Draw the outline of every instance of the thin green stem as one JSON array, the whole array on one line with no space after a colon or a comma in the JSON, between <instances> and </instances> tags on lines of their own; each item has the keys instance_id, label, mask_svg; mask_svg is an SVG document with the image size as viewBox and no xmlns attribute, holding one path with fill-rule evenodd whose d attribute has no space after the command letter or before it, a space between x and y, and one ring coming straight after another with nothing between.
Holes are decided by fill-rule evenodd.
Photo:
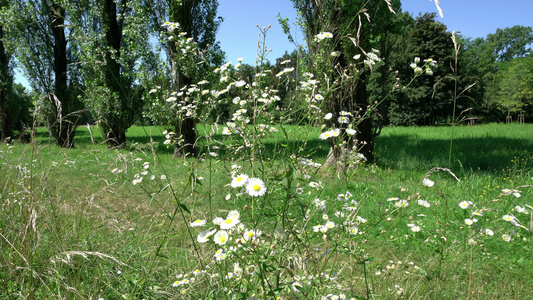
<instances>
[{"instance_id":1,"label":"thin green stem","mask_svg":"<svg viewBox=\"0 0 533 300\"><path fill-rule=\"evenodd\" d=\"M471 293L472 277L473 259L473 243L471 243L470 246L470 262L469 279L468 294L468 298L466 299L470 299Z\"/></svg>"}]
</instances>

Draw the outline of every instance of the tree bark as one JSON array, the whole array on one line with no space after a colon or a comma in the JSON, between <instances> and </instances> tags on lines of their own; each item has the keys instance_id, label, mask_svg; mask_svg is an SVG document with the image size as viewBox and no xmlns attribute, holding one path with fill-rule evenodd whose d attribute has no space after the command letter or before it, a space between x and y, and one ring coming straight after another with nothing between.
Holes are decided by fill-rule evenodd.
<instances>
[{"instance_id":1,"label":"tree bark","mask_svg":"<svg viewBox=\"0 0 533 300\"><path fill-rule=\"evenodd\" d=\"M180 115L176 120L175 131L179 136L178 142L174 146L174 158L186 156L196 156L196 142L195 119L187 116L182 112L175 111ZM189 38L193 30L193 16L194 0L183 0L180 6L175 2L170 2L170 21L179 23L181 32L186 32ZM192 83L192 78L186 74L181 68L178 61L178 57L181 53L175 42L169 41L170 58L172 69L173 88L176 92L180 91L183 87Z\"/></svg>"},{"instance_id":2,"label":"tree bark","mask_svg":"<svg viewBox=\"0 0 533 300\"><path fill-rule=\"evenodd\" d=\"M9 59L3 42L4 34L3 28L4 27L0 26L0 109L1 131L0 140L4 140L7 138L12 136L13 132L11 131L12 126L10 118L10 111L7 96L11 81L9 77ZM4 6L0 3L0 9Z\"/></svg>"},{"instance_id":3,"label":"tree bark","mask_svg":"<svg viewBox=\"0 0 533 300\"><path fill-rule=\"evenodd\" d=\"M343 111L353 114L350 120L352 124L357 124L356 128L357 132L355 136L350 136L346 134L342 134L342 145L332 145L330 152L330 156L325 164L333 164L338 165L343 162L357 160L356 155L359 153L363 154L367 162L372 162L374 159L374 147L371 117L367 115L368 105L368 98L366 90L366 73L354 74L350 74L350 67L346 59L341 41L341 23L344 18L345 11L336 7L331 22L333 37L334 50L340 54L333 62L332 68L335 70L332 74L332 82L333 98L330 107L334 117L334 123L337 128L347 128L348 124L339 123L338 119L340 112Z\"/></svg>"},{"instance_id":4,"label":"tree bark","mask_svg":"<svg viewBox=\"0 0 533 300\"><path fill-rule=\"evenodd\" d=\"M106 130L106 142L108 148L122 147L126 142L126 130L128 126L122 116L123 112L118 112L115 110L121 110L123 105L127 105L125 99L125 95L122 89L120 80L121 76L121 65L119 62L123 28L122 23L117 20L117 1L111 0L104 0L103 13L102 20L105 27L105 38L106 44L111 50L106 51L105 56L104 76L105 84L108 89L108 95L109 99L107 102L107 111L104 122L104 126ZM125 1L123 0L118 4L122 7L125 5ZM126 107L123 111L128 110Z\"/></svg>"},{"instance_id":5,"label":"tree bark","mask_svg":"<svg viewBox=\"0 0 533 300\"><path fill-rule=\"evenodd\" d=\"M68 67L67 50L67 42L64 27L64 22L65 8L56 3L51 3L48 7L53 18L51 25L54 41L53 52L54 50L54 70L55 76L54 87L55 95L58 101L52 101L52 105L56 108L57 117L51 129L60 147L70 148L74 146L74 139L77 122L79 117L73 114L74 106L71 99L68 84L68 78L67 71Z\"/></svg>"},{"instance_id":6,"label":"tree bark","mask_svg":"<svg viewBox=\"0 0 533 300\"><path fill-rule=\"evenodd\" d=\"M366 87L366 74L364 71L359 78L359 83L355 90L355 107L358 111L358 116L362 117L357 127L356 140L357 138L357 146L359 153L363 154L367 162L374 162L374 134L372 128L372 122L371 117L367 115L366 116L369 104Z\"/></svg>"}]
</instances>

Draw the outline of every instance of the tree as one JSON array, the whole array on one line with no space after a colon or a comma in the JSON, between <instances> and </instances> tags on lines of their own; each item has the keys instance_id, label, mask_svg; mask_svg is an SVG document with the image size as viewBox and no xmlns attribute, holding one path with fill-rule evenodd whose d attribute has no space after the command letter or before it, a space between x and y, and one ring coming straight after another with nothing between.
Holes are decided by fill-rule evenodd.
<instances>
[{"instance_id":1,"label":"tree","mask_svg":"<svg viewBox=\"0 0 533 300\"><path fill-rule=\"evenodd\" d=\"M46 119L51 133L60 147L73 147L76 126L80 117L78 113L82 106L75 96L71 86L75 82L74 77L70 75L71 69L69 69L71 50L68 41L65 22L66 18L66 7L64 2L52 0L15 1L10 12L10 17L13 34L13 47L33 89L47 96L43 97L42 110Z\"/></svg>"},{"instance_id":2,"label":"tree","mask_svg":"<svg viewBox=\"0 0 533 300\"><path fill-rule=\"evenodd\" d=\"M392 69L399 71L398 77L401 83L409 82L413 75L414 70L411 66L416 57L422 61L429 58L438 63L438 67L430 72L431 76L419 76L406 88L401 90L391 104L388 112L390 123L394 125L433 125L440 119L444 119L451 115L453 104L453 83L443 79L452 74L449 67L453 58L452 54L454 47L451 37L445 25L436 20L436 13L427 13L417 17L407 31L403 40L399 40L395 50L397 54L391 63ZM436 82L439 82L438 88L434 89Z\"/></svg>"},{"instance_id":3,"label":"tree","mask_svg":"<svg viewBox=\"0 0 533 300\"><path fill-rule=\"evenodd\" d=\"M218 4L216 0L169 0L155 2L151 9L154 28L160 37L163 50L167 65L161 68L157 75L152 75L154 80L146 83L161 87L155 90L169 90L166 99L175 99L177 100L168 102L159 98L148 97L148 116L157 123L174 129L177 135L174 146L174 157L196 156L196 131L197 111L202 109L201 103L195 103L183 92L184 88L201 80L210 81L209 75L216 66L221 66L224 56L216 39L216 33L222 20L217 14Z\"/></svg>"},{"instance_id":4,"label":"tree","mask_svg":"<svg viewBox=\"0 0 533 300\"><path fill-rule=\"evenodd\" d=\"M206 51L211 45L215 45L215 35L221 22L215 20L218 6L217 0L205 0L201 1L187 0L183 0L180 5L176 5L176 1L170 1L169 8L169 22L178 22L180 25L180 32L185 32L187 37L195 40L199 51ZM175 145L174 157L191 155L192 156L196 155L196 139L195 120L193 116L189 116L183 111L181 111L175 121L175 130L181 137ZM197 80L193 70L190 70L190 66L185 66L180 63L181 49L177 48L177 44L170 41L168 49L169 57L172 68L172 87L174 91L180 91L183 87L192 84L193 80Z\"/></svg>"},{"instance_id":5,"label":"tree","mask_svg":"<svg viewBox=\"0 0 533 300\"><path fill-rule=\"evenodd\" d=\"M330 87L331 93L328 97L329 111L332 115L333 127L347 129L350 125L338 120L344 120L347 116L351 118L350 122L357 125L357 133L355 137L343 133L341 147L332 144L330 162L340 161L346 153L352 153L354 149L363 154L368 161L374 161L374 144L367 89L368 70L379 60L376 53L369 51L378 44L374 38L387 30L384 26L375 25L372 21L379 22L380 18L389 19L392 9L391 1L345 1L333 0L323 1L301 0L293 0L293 4L302 17L304 31L309 49L310 61L311 65L316 65L315 57L323 50L323 46L315 42L315 38L322 32L328 32L332 34L332 58L315 70L317 74L326 74ZM354 63L352 58L356 55L361 55L366 58L367 72ZM395 1L395 6L400 2ZM325 55L320 56L325 59Z\"/></svg>"},{"instance_id":6,"label":"tree","mask_svg":"<svg viewBox=\"0 0 533 300\"><path fill-rule=\"evenodd\" d=\"M492 53L496 56L496 60L500 62L508 62L517 57L524 57L526 54L531 53L531 49L525 48L533 42L533 28L517 25L512 27L503 29L498 28L494 34L488 34L486 40L492 49Z\"/></svg>"},{"instance_id":7,"label":"tree","mask_svg":"<svg viewBox=\"0 0 533 300\"><path fill-rule=\"evenodd\" d=\"M512 115L518 113L523 113L524 108L533 101L533 57L530 56L526 58L517 58L506 64L498 71L495 82L497 82L498 89L496 98L494 100L496 104L501 111L505 112L507 116L507 120L511 120Z\"/></svg>"},{"instance_id":8,"label":"tree","mask_svg":"<svg viewBox=\"0 0 533 300\"><path fill-rule=\"evenodd\" d=\"M11 118L12 115L11 111L12 105L8 98L13 82L12 70L10 62L12 56L8 53L4 43L4 25L0 22L0 120L1 124L0 131L1 129L0 140L4 140L13 135L12 128L13 126ZM0 12L7 6L7 1L3 0L0 3Z\"/></svg>"},{"instance_id":9,"label":"tree","mask_svg":"<svg viewBox=\"0 0 533 300\"><path fill-rule=\"evenodd\" d=\"M500 86L497 74L505 62L509 62L514 59L525 56L532 51L526 47L533 42L533 36L531 27L518 26L514 26L510 28L499 29L494 33L489 35L485 38L467 39L463 40L463 51L461 52L460 59L464 73L471 77L471 80L477 82L476 87L470 91L479 104L476 113L480 115L488 121L501 120L502 115L498 105L499 89Z\"/></svg>"},{"instance_id":10,"label":"tree","mask_svg":"<svg viewBox=\"0 0 533 300\"><path fill-rule=\"evenodd\" d=\"M147 53L151 53L151 47L149 43L149 20L145 2L138 0L134 1L92 0L90 1L75 1L71 2L72 30L77 38L75 42L81 66L85 88L85 95L84 100L94 117L99 123L106 140L108 148L121 147L126 143L126 131L134 123L142 106L142 88L136 83L137 73L142 66Z\"/></svg>"}]
</instances>

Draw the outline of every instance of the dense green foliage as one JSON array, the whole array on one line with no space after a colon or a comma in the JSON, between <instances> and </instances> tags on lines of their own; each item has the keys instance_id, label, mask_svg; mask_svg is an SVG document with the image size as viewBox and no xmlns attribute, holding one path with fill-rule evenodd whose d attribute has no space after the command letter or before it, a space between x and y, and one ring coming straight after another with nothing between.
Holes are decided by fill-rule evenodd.
<instances>
[{"instance_id":1,"label":"dense green foliage","mask_svg":"<svg viewBox=\"0 0 533 300\"><path fill-rule=\"evenodd\" d=\"M11 53L8 52L5 46L4 39L4 24L0 22L0 132L1 130L0 140L4 140L12 135L12 131L13 123L10 119L12 103L7 97L7 95L11 89L13 79L11 59ZM0 10L2 12L7 3L6 1L0 1Z\"/></svg>"},{"instance_id":2,"label":"dense green foliage","mask_svg":"<svg viewBox=\"0 0 533 300\"><path fill-rule=\"evenodd\" d=\"M56 140L58 144L64 147L73 147L75 130L78 123L83 106L76 96L80 93L79 89L80 83L76 66L72 65L76 54L72 46L70 32L66 27L66 4L56 1L8 1L9 5L2 15L7 30L6 39L8 46L15 55L28 79L33 90L41 95L35 103L37 110L41 115L48 126L51 134Z\"/></svg>"},{"instance_id":3,"label":"dense green foliage","mask_svg":"<svg viewBox=\"0 0 533 300\"><path fill-rule=\"evenodd\" d=\"M64 146L72 146L76 126L85 107L93 117L83 117L83 122L99 121L112 146L123 145L127 128L133 123L165 125L184 136L190 135L186 144L194 140L194 119L184 118L166 102L173 92L178 92L183 86L205 80L210 83L203 87L210 90L220 89L219 77L213 70L223 64L224 56L215 36L222 19L216 16L217 1L96 1L43 1L3 0L2 5L2 32L3 58L2 90L10 90L13 83L11 77L14 58L23 70L34 91L42 95L35 104L53 136ZM383 125L428 125L456 123L459 119L452 120L454 110L465 121L529 121L532 114L530 46L533 39L532 28L523 26L500 29L484 38L470 39L457 34L457 52L455 52L450 33L434 13L415 16L402 12L401 1L303 1L292 1L302 17L297 22L304 32L307 42L296 51L283 57L259 61L263 68L277 74L287 68L298 70L287 80L271 77L269 84L278 90L280 109L305 108L297 88L301 74L306 71L317 72L326 75L322 82L338 83L333 67L342 69L353 77L351 84L343 78L338 88L331 88L332 94L326 95L335 122L338 113L355 105L365 117L358 121L359 140L371 141ZM422 61L430 58L438 63L431 76L421 76L411 83L414 69L410 66L417 57ZM380 60L369 72L351 65L352 56L373 52ZM233 112L227 101L221 101L207 111L211 120L227 120ZM258 71L258 66L240 64L239 73L250 82ZM167 21L181 23L175 34L185 34L171 42L168 27L161 26ZM329 46L314 41L318 33L330 31L334 34ZM194 51L182 49L178 53L175 42L181 39L194 44ZM279 19L291 41L289 19ZM295 109L292 120L300 122L302 118L301 110ZM326 51L340 52L341 56L325 57ZM358 86L358 92L343 91L349 86ZM5 123L21 123L4 116ZM2 100L4 111L12 100ZM184 149L177 138L176 150ZM364 112L369 103L372 107L369 113ZM156 88L159 93L148 93ZM3 99L10 93L2 92Z\"/></svg>"}]
</instances>

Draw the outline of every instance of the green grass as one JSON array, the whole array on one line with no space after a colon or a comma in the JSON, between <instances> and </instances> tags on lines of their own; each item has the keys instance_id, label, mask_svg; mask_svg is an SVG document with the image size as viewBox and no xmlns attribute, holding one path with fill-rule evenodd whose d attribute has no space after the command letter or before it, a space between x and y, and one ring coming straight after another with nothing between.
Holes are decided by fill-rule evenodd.
<instances>
[{"instance_id":1,"label":"green grass","mask_svg":"<svg viewBox=\"0 0 533 300\"><path fill-rule=\"evenodd\" d=\"M172 287L177 275L199 270L233 272L233 261L214 265L206 269L216 248L208 244L192 244L200 230L185 225L198 218L211 221L214 216L225 218L229 210L239 210L243 224L263 230L265 238L251 257L233 258L242 264L253 259L272 285L276 273L282 278L336 273L343 289L331 288L326 279L314 279L307 298L314 299L313 295L342 292L350 297L384 299L464 299L529 298L533 281L528 271L533 268L533 247L530 232L501 219L504 214L514 214L527 229L530 224L530 215L514 211L516 206L533 205L533 195L529 188L521 188L521 198L501 195L503 189L532 184L533 125L492 124L455 128L452 167L448 165L450 127L386 128L376 140L376 164L342 171L327 167L301 167L298 157L306 157L324 163L328 150L327 144L317 139L319 129L291 126L284 127L288 141L281 130L260 140L263 151L256 154L253 164L248 150L233 154L240 141L216 134L211 138L201 137L210 132L209 126L199 126L200 159L172 159L172 147L163 146L162 128L133 126L128 132L129 145L123 150L107 150L98 130L80 127L76 137L76 148L67 150L51 145L46 131L38 128L36 145L0 145L0 241L2 256L0 263L0 299L168 299L231 298L222 287L252 291L257 288L246 286L263 280L245 276L239 281L198 280L182 295L179 287ZM262 178L268 187L267 195L253 200L229 187L231 164L243 166L242 172ZM356 221L360 234L351 237L342 230L343 218L334 215L343 208L336 195L348 191L358 203L356 214L366 219L366 223ZM327 201L327 216L339 226L330 232L326 241L311 229L313 225L324 224L323 213L315 208L315 197ZM290 292L290 282L280 280L280 290L272 289L285 299L304 299L303 292ZM421 184L422 178L434 167L448 168L460 179L459 183L447 170L428 174L435 184L431 189ZM131 184L135 174L143 172L142 162L150 162L149 174L136 186ZM464 218L473 218L470 212L482 209L483 213L472 226L465 225ZM400 210L387 198L409 199L409 206ZM284 227L287 235L282 244L274 238L275 228ZM207 155L213 145L221 145L217 158ZM463 211L458 204L470 200L474 205ZM417 205L418 198L426 200L432 205L428 208ZM421 231L414 234L406 224L420 225ZM274 257L262 256L267 248L276 250ZM321 183L318 189L308 187L309 180ZM501 234L511 234L512 242L504 242ZM479 234L487 228L493 229L495 235ZM150 133L157 144L150 145ZM124 170L119 174L112 173L115 168ZM273 298L256 293L259 298ZM298 159L288 158L295 153ZM288 259L301 256L302 260Z\"/></svg>"}]
</instances>

